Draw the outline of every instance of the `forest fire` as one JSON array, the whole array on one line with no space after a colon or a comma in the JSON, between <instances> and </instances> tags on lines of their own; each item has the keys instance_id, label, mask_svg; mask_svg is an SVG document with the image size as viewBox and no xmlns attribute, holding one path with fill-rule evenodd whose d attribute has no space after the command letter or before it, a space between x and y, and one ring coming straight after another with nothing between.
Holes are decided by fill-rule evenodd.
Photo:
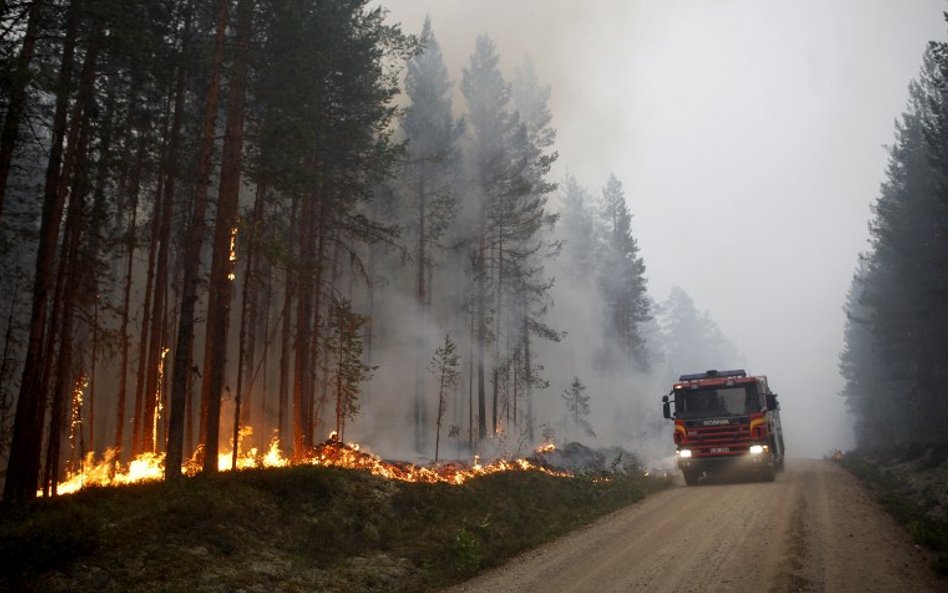
<instances>
[{"instance_id":1,"label":"forest fire","mask_svg":"<svg viewBox=\"0 0 948 593\"><path fill-rule=\"evenodd\" d=\"M552 451L556 450L556 445L552 442L548 442L541 445L535 449L535 453L539 454L552 452Z\"/></svg>"},{"instance_id":2,"label":"forest fire","mask_svg":"<svg viewBox=\"0 0 948 593\"><path fill-rule=\"evenodd\" d=\"M236 466L238 470L306 465L355 469L388 479L408 482L462 484L471 479L500 472L519 471L536 471L558 477L572 477L571 473L554 470L526 459L499 459L483 465L476 455L473 464L449 463L432 466L421 466L410 463L386 461L375 455L361 451L359 444L338 442L334 437L318 445L310 456L298 461L289 459L280 448L279 438L273 437L266 452L261 452L255 447L238 453ZM78 471L67 473L66 478L57 485L56 494L70 494L87 487L113 486L161 480L164 476L165 457L163 453L144 453L137 456L126 465L116 460L115 451L108 448L101 460L96 461L93 454L89 453ZM202 468L196 456L184 463L181 473L194 477ZM218 469L222 472L232 470L232 452L221 452L219 456ZM555 448L551 443L537 448L537 453L548 452ZM248 428L241 436L251 432Z\"/></svg>"}]
</instances>

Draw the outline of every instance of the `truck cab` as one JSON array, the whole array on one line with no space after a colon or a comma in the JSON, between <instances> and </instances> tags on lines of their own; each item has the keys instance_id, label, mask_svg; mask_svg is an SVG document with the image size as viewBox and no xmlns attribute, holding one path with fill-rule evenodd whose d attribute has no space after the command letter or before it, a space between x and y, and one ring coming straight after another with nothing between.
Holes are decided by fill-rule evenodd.
<instances>
[{"instance_id":1,"label":"truck cab","mask_svg":"<svg viewBox=\"0 0 948 593\"><path fill-rule=\"evenodd\" d=\"M743 369L721 371L711 370L702 373L681 375L669 394L662 398L664 418L674 420L674 437L677 463L688 485L696 484L703 475L711 475L733 469L749 472L766 481L774 481L776 472L783 470L785 451L777 395L770 390L766 376L748 376Z\"/></svg>"}]
</instances>

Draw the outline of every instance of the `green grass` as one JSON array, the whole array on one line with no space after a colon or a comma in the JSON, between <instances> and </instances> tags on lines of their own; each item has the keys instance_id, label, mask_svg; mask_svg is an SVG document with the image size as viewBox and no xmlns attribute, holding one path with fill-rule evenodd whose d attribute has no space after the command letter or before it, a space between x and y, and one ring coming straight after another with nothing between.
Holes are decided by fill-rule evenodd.
<instances>
[{"instance_id":1,"label":"green grass","mask_svg":"<svg viewBox=\"0 0 948 593\"><path fill-rule=\"evenodd\" d=\"M486 476L458 486L393 482L355 471L328 468L302 467L276 470L251 470L183 481L84 491L72 496L39 501L23 509L5 509L0 516L0 591L169 591L424 591L459 581L668 485L668 481L629 473L605 482L584 478L557 478L536 472L512 472Z\"/></svg>"},{"instance_id":2,"label":"green grass","mask_svg":"<svg viewBox=\"0 0 948 593\"><path fill-rule=\"evenodd\" d=\"M881 467L875 460L857 454L849 453L839 462L843 467L861 479L868 485L887 512L909 532L915 542L932 550L936 556L934 566L937 573L944 578L948 577L948 523L927 516L926 507L914 501L902 491L903 484L897 476Z\"/></svg>"}]
</instances>

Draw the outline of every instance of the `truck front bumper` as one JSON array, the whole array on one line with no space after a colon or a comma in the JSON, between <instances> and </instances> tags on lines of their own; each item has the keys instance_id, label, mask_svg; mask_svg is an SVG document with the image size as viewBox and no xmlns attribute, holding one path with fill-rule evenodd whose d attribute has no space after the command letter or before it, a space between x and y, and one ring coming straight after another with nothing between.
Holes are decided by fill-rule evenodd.
<instances>
[{"instance_id":1,"label":"truck front bumper","mask_svg":"<svg viewBox=\"0 0 948 593\"><path fill-rule=\"evenodd\" d=\"M729 449L725 451L720 451L693 449L685 447L679 448L676 452L677 466L684 471L703 471L708 473L729 467L737 466L746 470L757 470L764 471L773 465L773 456L768 445L753 444L736 450L730 447L720 447L715 449Z\"/></svg>"}]
</instances>

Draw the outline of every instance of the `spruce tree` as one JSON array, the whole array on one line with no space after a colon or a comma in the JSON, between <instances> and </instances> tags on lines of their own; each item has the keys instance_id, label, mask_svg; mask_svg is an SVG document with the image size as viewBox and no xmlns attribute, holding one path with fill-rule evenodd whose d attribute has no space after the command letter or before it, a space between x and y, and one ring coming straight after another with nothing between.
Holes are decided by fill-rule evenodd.
<instances>
[{"instance_id":1,"label":"spruce tree","mask_svg":"<svg viewBox=\"0 0 948 593\"><path fill-rule=\"evenodd\" d=\"M584 394L587 388L577 377L574 377L568 389L565 390L561 396L566 403L567 411L566 420L567 424L575 434L584 434L587 436L595 438L596 435L587 419L590 412L590 408L589 404L590 396Z\"/></svg>"},{"instance_id":2,"label":"spruce tree","mask_svg":"<svg viewBox=\"0 0 948 593\"><path fill-rule=\"evenodd\" d=\"M629 211L622 185L614 175L610 175L602 194L601 218L605 225L601 261L600 289L607 310L606 331L610 333L623 357L616 362L622 366L633 362L640 370L648 367L645 344L640 325L651 318L650 309L651 305L646 289L645 264L640 254L638 245L631 228L632 215Z\"/></svg>"},{"instance_id":3,"label":"spruce tree","mask_svg":"<svg viewBox=\"0 0 948 593\"><path fill-rule=\"evenodd\" d=\"M908 108L896 126L896 142L890 147L887 176L874 209L870 228L871 246L862 269L858 270L847 308L848 318L846 345L841 361L847 383L843 393L859 418L857 440L867 446L941 440L948 434L948 410L942 386L948 375L945 359L944 336L948 328L948 316L941 304L948 287L943 274L932 273L945 267L943 254L948 250L946 185L943 181L948 146L943 137L948 128L948 103L943 90L948 70L948 50L936 43L926 53L920 78L911 84Z\"/></svg>"},{"instance_id":4,"label":"spruce tree","mask_svg":"<svg viewBox=\"0 0 948 593\"><path fill-rule=\"evenodd\" d=\"M737 364L737 348L727 339L707 312L698 310L691 296L678 286L673 286L667 299L659 309L659 318L661 322L661 333L664 349L664 358L669 366L668 370L670 376L714 368L731 368Z\"/></svg>"}]
</instances>

